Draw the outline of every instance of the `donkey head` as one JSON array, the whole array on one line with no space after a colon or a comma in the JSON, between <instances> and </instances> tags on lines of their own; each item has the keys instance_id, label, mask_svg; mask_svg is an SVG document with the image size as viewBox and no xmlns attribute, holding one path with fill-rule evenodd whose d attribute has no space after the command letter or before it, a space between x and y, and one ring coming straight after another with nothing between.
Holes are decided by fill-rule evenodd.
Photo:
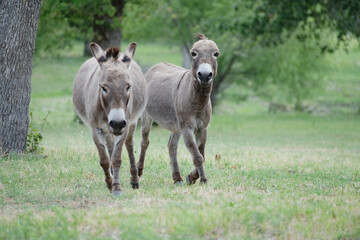
<instances>
[{"instance_id":1,"label":"donkey head","mask_svg":"<svg viewBox=\"0 0 360 240\"><path fill-rule=\"evenodd\" d=\"M106 115L109 127L111 131L114 135L121 135L127 123L126 114L129 100L132 93L132 81L129 74L130 63L135 52L136 47L136 43L130 43L125 52L126 53L121 53L118 48L110 48L105 51L98 45L95 43L91 43L90 45L93 55L97 60L101 69L99 79L99 93L102 109Z\"/></svg>"},{"instance_id":2,"label":"donkey head","mask_svg":"<svg viewBox=\"0 0 360 240\"><path fill-rule=\"evenodd\" d=\"M201 33L198 33L197 36L200 40L194 43L190 51L190 54L192 58L192 70L194 78L202 85L208 85L212 82L216 75L217 71L217 57L221 54L215 42L210 40Z\"/></svg>"}]
</instances>

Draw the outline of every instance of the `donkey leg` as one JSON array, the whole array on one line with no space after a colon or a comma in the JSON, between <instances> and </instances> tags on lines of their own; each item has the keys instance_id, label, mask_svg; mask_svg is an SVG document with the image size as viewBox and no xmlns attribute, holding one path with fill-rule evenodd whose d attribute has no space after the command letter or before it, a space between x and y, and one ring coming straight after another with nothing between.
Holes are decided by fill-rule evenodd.
<instances>
[{"instance_id":1,"label":"donkey leg","mask_svg":"<svg viewBox=\"0 0 360 240\"><path fill-rule=\"evenodd\" d=\"M203 157L205 163L205 146L207 138L207 129L204 129L197 131L195 134L196 143L198 147L199 151Z\"/></svg>"},{"instance_id":2,"label":"donkey leg","mask_svg":"<svg viewBox=\"0 0 360 240\"><path fill-rule=\"evenodd\" d=\"M141 118L141 131L142 137L141 146L141 150L139 158L139 161L137 162L138 174L139 177L142 176L146 151L150 142L149 141L148 137L150 132L152 123L153 121L150 117L146 112L144 112Z\"/></svg>"},{"instance_id":3,"label":"donkey leg","mask_svg":"<svg viewBox=\"0 0 360 240\"><path fill-rule=\"evenodd\" d=\"M139 181L138 170L136 165L136 161L134 156L133 143L134 145L133 138L134 132L136 128L136 123L129 127L129 132L126 139L125 143L128 153L130 164L130 174L131 172L130 182L133 189L138 189L139 187Z\"/></svg>"},{"instance_id":4,"label":"donkey leg","mask_svg":"<svg viewBox=\"0 0 360 240\"><path fill-rule=\"evenodd\" d=\"M174 181L175 184L183 185L183 180L181 176L177 160L177 149L179 140L181 136L181 134L172 132L168 143L168 149L170 157L172 170L172 177Z\"/></svg>"},{"instance_id":5,"label":"donkey leg","mask_svg":"<svg viewBox=\"0 0 360 240\"><path fill-rule=\"evenodd\" d=\"M109 155L109 159L111 159L112 154L114 146L114 139L113 135L109 133L109 134L106 135L106 146L108 150ZM111 164L110 166L110 171L113 176L113 168Z\"/></svg>"},{"instance_id":6,"label":"donkey leg","mask_svg":"<svg viewBox=\"0 0 360 240\"><path fill-rule=\"evenodd\" d=\"M199 177L200 175L200 183L205 183L207 182L207 178L206 178L204 169L203 164L204 161L202 156L196 144L194 139L194 135L192 130L188 128L182 130L182 135L186 146L192 155L193 161L196 171L192 171L186 178L187 182L189 185L194 184Z\"/></svg>"},{"instance_id":7,"label":"donkey leg","mask_svg":"<svg viewBox=\"0 0 360 240\"><path fill-rule=\"evenodd\" d=\"M106 151L105 147L106 143L104 135L102 130L100 129L92 129L92 134L94 142L97 148L100 160L100 164L103 169L105 176L105 181L110 192L111 192L112 188L112 177L110 171L110 161L106 153Z\"/></svg>"},{"instance_id":8,"label":"donkey leg","mask_svg":"<svg viewBox=\"0 0 360 240\"><path fill-rule=\"evenodd\" d=\"M207 136L207 129L199 129L199 130L195 132L195 138L198 149L203 158L204 163L205 161L205 147ZM194 168L189 175L189 178L187 178L188 182L194 182L195 184L196 179L200 178L199 177L198 170L195 168Z\"/></svg>"},{"instance_id":9,"label":"donkey leg","mask_svg":"<svg viewBox=\"0 0 360 240\"><path fill-rule=\"evenodd\" d=\"M113 169L113 178L112 191L113 195L117 197L117 196L121 195L122 190L120 186L119 177L119 173L122 161L121 157L122 149L123 146L126 138L127 138L128 127L125 127L123 134L118 136L115 136L115 143L113 152L111 158L111 162Z\"/></svg>"}]
</instances>

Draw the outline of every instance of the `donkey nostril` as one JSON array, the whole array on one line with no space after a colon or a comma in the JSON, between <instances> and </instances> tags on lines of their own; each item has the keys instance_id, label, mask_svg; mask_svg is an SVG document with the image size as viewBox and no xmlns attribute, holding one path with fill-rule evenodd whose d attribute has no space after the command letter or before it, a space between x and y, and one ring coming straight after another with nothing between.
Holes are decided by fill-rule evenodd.
<instances>
[{"instance_id":1,"label":"donkey nostril","mask_svg":"<svg viewBox=\"0 0 360 240\"><path fill-rule=\"evenodd\" d=\"M124 120L119 122L121 123L119 124L120 126L120 128L124 128L126 125L126 121Z\"/></svg>"},{"instance_id":2,"label":"donkey nostril","mask_svg":"<svg viewBox=\"0 0 360 240\"><path fill-rule=\"evenodd\" d=\"M111 120L110 122L109 120L109 125L112 129L116 130L120 130L124 128L126 126L126 122L125 120L117 121Z\"/></svg>"},{"instance_id":3,"label":"donkey nostril","mask_svg":"<svg viewBox=\"0 0 360 240\"><path fill-rule=\"evenodd\" d=\"M211 80L213 76L213 73L209 71L210 72L199 72L197 73L198 77L198 79L202 81L207 82Z\"/></svg>"}]
</instances>

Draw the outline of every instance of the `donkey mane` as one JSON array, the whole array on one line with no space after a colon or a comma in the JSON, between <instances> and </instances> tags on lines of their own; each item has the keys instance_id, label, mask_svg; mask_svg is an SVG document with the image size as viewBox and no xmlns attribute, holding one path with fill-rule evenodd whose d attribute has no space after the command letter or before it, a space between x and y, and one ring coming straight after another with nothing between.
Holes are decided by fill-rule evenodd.
<instances>
[{"instance_id":1,"label":"donkey mane","mask_svg":"<svg viewBox=\"0 0 360 240\"><path fill-rule=\"evenodd\" d=\"M106 49L106 59L109 59L111 56L116 59L118 58L119 54L120 51L118 47L112 47L114 48L110 48Z\"/></svg>"},{"instance_id":2,"label":"donkey mane","mask_svg":"<svg viewBox=\"0 0 360 240\"><path fill-rule=\"evenodd\" d=\"M205 35L201 33L197 33L196 36L198 38L201 40L208 40L208 39Z\"/></svg>"}]
</instances>

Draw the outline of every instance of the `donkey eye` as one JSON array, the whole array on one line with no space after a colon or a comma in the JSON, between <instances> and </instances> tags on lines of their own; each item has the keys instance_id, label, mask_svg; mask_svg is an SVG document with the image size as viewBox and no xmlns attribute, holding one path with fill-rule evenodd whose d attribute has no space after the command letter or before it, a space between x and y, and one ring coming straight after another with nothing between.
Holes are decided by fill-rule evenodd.
<instances>
[{"instance_id":1,"label":"donkey eye","mask_svg":"<svg viewBox=\"0 0 360 240\"><path fill-rule=\"evenodd\" d=\"M131 87L129 84L126 88L126 92L130 92L129 91Z\"/></svg>"},{"instance_id":2,"label":"donkey eye","mask_svg":"<svg viewBox=\"0 0 360 240\"><path fill-rule=\"evenodd\" d=\"M107 93L107 89L105 87L101 86L101 88L103 92L103 93Z\"/></svg>"},{"instance_id":3,"label":"donkey eye","mask_svg":"<svg viewBox=\"0 0 360 240\"><path fill-rule=\"evenodd\" d=\"M215 52L213 55L215 56L213 57L218 57L219 56L219 52Z\"/></svg>"},{"instance_id":4,"label":"donkey eye","mask_svg":"<svg viewBox=\"0 0 360 240\"><path fill-rule=\"evenodd\" d=\"M191 56L194 57L198 56L197 55L197 53L193 51L192 53L191 51Z\"/></svg>"}]
</instances>

